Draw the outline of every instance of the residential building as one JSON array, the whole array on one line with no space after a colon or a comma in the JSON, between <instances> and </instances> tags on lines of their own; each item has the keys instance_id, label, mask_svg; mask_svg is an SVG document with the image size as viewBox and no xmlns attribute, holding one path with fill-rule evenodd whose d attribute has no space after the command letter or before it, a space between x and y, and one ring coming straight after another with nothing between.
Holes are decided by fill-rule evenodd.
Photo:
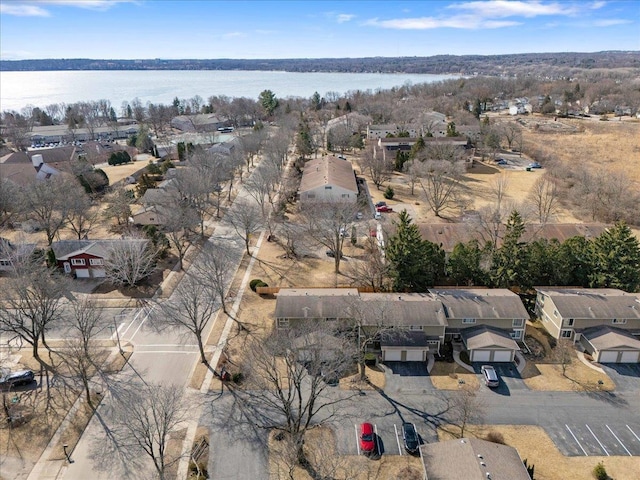
<instances>
[{"instance_id":1,"label":"residential building","mask_svg":"<svg viewBox=\"0 0 640 480\"><path fill-rule=\"evenodd\" d=\"M418 138L414 137L389 137L387 138L379 138L377 142L378 147L382 150L384 159L394 159L397 151L410 151L414 144L417 142ZM466 137L423 137L426 146L433 145L449 145L462 148L466 148L469 142Z\"/></svg>"},{"instance_id":2,"label":"residential building","mask_svg":"<svg viewBox=\"0 0 640 480\"><path fill-rule=\"evenodd\" d=\"M227 121L214 114L198 114L194 115L181 115L173 118L170 123L171 127L184 132L213 132L227 125Z\"/></svg>"},{"instance_id":3,"label":"residential building","mask_svg":"<svg viewBox=\"0 0 640 480\"><path fill-rule=\"evenodd\" d=\"M475 438L463 438L443 442L427 443L420 446L421 457L424 470L424 479L431 480L531 480L528 472L516 449L510 446Z\"/></svg>"},{"instance_id":4,"label":"residential building","mask_svg":"<svg viewBox=\"0 0 640 480\"><path fill-rule=\"evenodd\" d=\"M327 156L306 162L299 188L299 199L302 206L327 202L343 202L353 204L357 203L358 191L355 174L350 162Z\"/></svg>"},{"instance_id":5,"label":"residential building","mask_svg":"<svg viewBox=\"0 0 640 480\"><path fill-rule=\"evenodd\" d=\"M632 340L640 340L640 294L627 292L611 288L596 288L592 289L569 287L564 288L554 287L536 287L537 292L536 303L536 314L552 337L559 339L569 339L581 346L601 362L608 363L616 363L639 362L640 345Z\"/></svg>"},{"instance_id":6,"label":"residential building","mask_svg":"<svg viewBox=\"0 0 640 480\"><path fill-rule=\"evenodd\" d=\"M36 243L13 243L6 238L0 237L0 272L5 271L12 271L16 263L27 257L33 253L36 247Z\"/></svg>"}]
</instances>

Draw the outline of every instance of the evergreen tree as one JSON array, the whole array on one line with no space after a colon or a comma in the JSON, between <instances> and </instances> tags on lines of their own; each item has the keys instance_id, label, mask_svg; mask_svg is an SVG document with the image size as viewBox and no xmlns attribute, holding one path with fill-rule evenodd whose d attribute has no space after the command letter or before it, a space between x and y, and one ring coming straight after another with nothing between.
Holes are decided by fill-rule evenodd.
<instances>
[{"instance_id":1,"label":"evergreen tree","mask_svg":"<svg viewBox=\"0 0 640 480\"><path fill-rule=\"evenodd\" d=\"M408 157L413 160L413 159L417 159L420 153L426 147L424 139L422 135L420 135L412 147L409 153ZM401 167L398 171L402 171Z\"/></svg>"},{"instance_id":2,"label":"evergreen tree","mask_svg":"<svg viewBox=\"0 0 640 480\"><path fill-rule=\"evenodd\" d=\"M312 154L314 152L312 138L309 126L306 120L302 117L298 127L298 131L296 137L296 148L300 156L304 158Z\"/></svg>"},{"instance_id":3,"label":"evergreen tree","mask_svg":"<svg viewBox=\"0 0 640 480\"><path fill-rule=\"evenodd\" d=\"M455 137L459 136L459 133L457 132L455 122L452 121L447 124L447 128L446 135L448 137Z\"/></svg>"},{"instance_id":4,"label":"evergreen tree","mask_svg":"<svg viewBox=\"0 0 640 480\"><path fill-rule=\"evenodd\" d=\"M431 242L423 240L417 226L412 221L405 209L399 215L396 233L389 239L386 252L392 274L394 291L405 292L419 292L433 286L442 275L444 270L445 254L441 247Z\"/></svg>"},{"instance_id":5,"label":"evergreen tree","mask_svg":"<svg viewBox=\"0 0 640 480\"><path fill-rule=\"evenodd\" d=\"M460 243L456 244L447 262L447 271L449 276L457 285L474 286L486 285L487 275L481 266L485 253L480 247L478 241L474 239L467 243Z\"/></svg>"},{"instance_id":6,"label":"evergreen tree","mask_svg":"<svg viewBox=\"0 0 640 480\"><path fill-rule=\"evenodd\" d=\"M491 270L491 276L492 282L496 287L507 288L513 286L528 286L528 258L526 246L520 240L525 230L525 225L519 213L514 210L511 214L506 224L506 231L502 246L494 252Z\"/></svg>"},{"instance_id":7,"label":"evergreen tree","mask_svg":"<svg viewBox=\"0 0 640 480\"><path fill-rule=\"evenodd\" d=\"M556 264L558 285L587 287L589 284L589 278L592 268L591 242L582 236L575 236L566 240L560 245L556 260Z\"/></svg>"},{"instance_id":8,"label":"evergreen tree","mask_svg":"<svg viewBox=\"0 0 640 480\"><path fill-rule=\"evenodd\" d=\"M624 222L619 222L613 227L606 230L592 242L592 254L593 268L590 278L591 287L606 287L617 288L629 292L636 292L640 290L640 243Z\"/></svg>"}]
</instances>

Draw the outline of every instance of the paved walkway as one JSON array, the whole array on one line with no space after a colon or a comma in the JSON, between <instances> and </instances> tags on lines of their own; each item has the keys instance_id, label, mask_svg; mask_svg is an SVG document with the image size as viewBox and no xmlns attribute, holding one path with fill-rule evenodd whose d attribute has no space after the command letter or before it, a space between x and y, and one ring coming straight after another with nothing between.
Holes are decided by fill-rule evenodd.
<instances>
[{"instance_id":1,"label":"paved walkway","mask_svg":"<svg viewBox=\"0 0 640 480\"><path fill-rule=\"evenodd\" d=\"M455 362L466 370L470 372L471 373L476 373L473 367L464 362L460 359L460 353L462 352L463 348L462 344L458 343L453 343L453 357Z\"/></svg>"}]
</instances>

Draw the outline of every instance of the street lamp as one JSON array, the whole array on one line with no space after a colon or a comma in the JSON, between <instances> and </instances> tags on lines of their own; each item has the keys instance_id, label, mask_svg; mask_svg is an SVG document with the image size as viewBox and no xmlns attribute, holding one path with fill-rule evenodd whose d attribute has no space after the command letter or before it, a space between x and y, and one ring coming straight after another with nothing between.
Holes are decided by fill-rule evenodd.
<instances>
[{"instance_id":1,"label":"street lamp","mask_svg":"<svg viewBox=\"0 0 640 480\"><path fill-rule=\"evenodd\" d=\"M121 355L124 355L124 352L121 346L119 334L119 331L117 323L117 318L121 316L116 314L113 318L114 322L114 326L116 335L118 348Z\"/></svg>"}]
</instances>

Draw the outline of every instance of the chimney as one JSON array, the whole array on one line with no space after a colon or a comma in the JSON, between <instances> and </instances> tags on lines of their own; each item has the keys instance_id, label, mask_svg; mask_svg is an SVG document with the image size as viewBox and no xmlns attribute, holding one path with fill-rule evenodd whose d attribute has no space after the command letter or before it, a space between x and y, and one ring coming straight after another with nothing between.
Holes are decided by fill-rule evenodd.
<instances>
[{"instance_id":1,"label":"chimney","mask_svg":"<svg viewBox=\"0 0 640 480\"><path fill-rule=\"evenodd\" d=\"M33 165L36 170L38 172L44 163L43 158L41 154L34 154L31 159Z\"/></svg>"}]
</instances>

